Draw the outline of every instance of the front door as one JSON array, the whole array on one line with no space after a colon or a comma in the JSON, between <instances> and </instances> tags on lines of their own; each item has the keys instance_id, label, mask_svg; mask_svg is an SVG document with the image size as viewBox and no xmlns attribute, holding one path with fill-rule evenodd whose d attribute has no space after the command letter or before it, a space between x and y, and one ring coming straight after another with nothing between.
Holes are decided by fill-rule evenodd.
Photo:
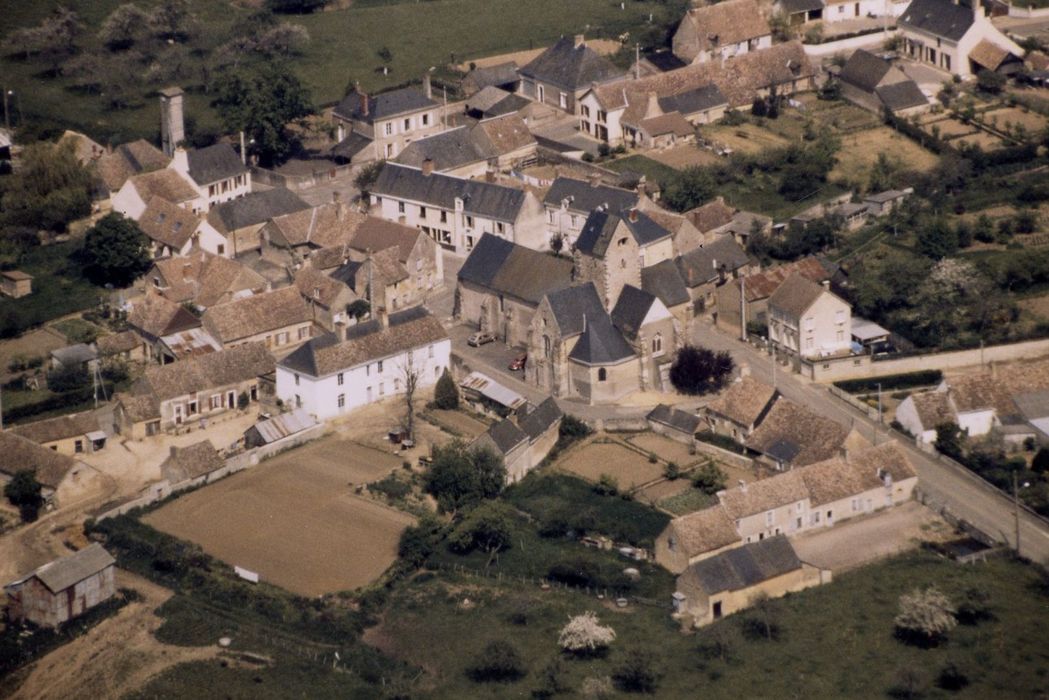
<instances>
[{"instance_id":1,"label":"front door","mask_svg":"<svg viewBox=\"0 0 1049 700\"><path fill-rule=\"evenodd\" d=\"M713 603L713 615L714 619L719 619L723 616L722 609L722 601L718 601Z\"/></svg>"},{"instance_id":2,"label":"front door","mask_svg":"<svg viewBox=\"0 0 1049 700\"><path fill-rule=\"evenodd\" d=\"M174 408L175 423L178 425L182 424L183 420L183 408L181 404L177 404Z\"/></svg>"}]
</instances>

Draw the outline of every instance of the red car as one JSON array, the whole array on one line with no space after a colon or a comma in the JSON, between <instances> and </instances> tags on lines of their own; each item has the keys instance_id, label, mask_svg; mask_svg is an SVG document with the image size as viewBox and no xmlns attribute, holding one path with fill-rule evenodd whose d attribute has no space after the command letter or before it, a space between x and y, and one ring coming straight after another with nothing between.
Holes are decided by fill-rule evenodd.
<instances>
[{"instance_id":1,"label":"red car","mask_svg":"<svg viewBox=\"0 0 1049 700\"><path fill-rule=\"evenodd\" d=\"M509 364L508 368L513 371L524 370L527 359L527 352L518 356Z\"/></svg>"}]
</instances>

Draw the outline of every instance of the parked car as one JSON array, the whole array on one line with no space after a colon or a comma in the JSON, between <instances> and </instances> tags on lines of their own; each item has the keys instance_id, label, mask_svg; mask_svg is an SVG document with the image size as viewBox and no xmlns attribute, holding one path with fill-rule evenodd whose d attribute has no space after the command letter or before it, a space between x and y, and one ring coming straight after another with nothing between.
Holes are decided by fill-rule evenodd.
<instances>
[{"instance_id":1,"label":"parked car","mask_svg":"<svg viewBox=\"0 0 1049 700\"><path fill-rule=\"evenodd\" d=\"M524 370L528 355L526 353L522 353L513 359L508 368L513 371Z\"/></svg>"},{"instance_id":2,"label":"parked car","mask_svg":"<svg viewBox=\"0 0 1049 700\"><path fill-rule=\"evenodd\" d=\"M467 341L469 346L477 347L489 343L494 342L495 338L494 335L488 332L478 331L469 336Z\"/></svg>"}]
</instances>

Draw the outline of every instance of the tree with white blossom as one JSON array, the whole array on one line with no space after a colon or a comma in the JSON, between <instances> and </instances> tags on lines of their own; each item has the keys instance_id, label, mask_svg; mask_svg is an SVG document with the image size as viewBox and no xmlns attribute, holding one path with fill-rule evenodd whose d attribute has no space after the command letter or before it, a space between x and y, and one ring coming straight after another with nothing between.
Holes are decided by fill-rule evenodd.
<instances>
[{"instance_id":1,"label":"tree with white blossom","mask_svg":"<svg viewBox=\"0 0 1049 700\"><path fill-rule=\"evenodd\" d=\"M590 610L579 615L570 618L568 623L561 630L559 636L559 644L563 650L578 654L591 654L599 652L607 648L616 637L616 631L611 627L601 625L595 613Z\"/></svg>"}]
</instances>

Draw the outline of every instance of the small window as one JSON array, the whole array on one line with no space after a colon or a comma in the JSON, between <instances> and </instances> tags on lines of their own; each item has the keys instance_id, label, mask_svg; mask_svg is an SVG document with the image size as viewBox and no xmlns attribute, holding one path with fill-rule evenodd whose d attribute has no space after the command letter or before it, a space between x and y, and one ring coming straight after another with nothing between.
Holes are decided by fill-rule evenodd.
<instances>
[{"instance_id":1,"label":"small window","mask_svg":"<svg viewBox=\"0 0 1049 700\"><path fill-rule=\"evenodd\" d=\"M298 329L298 339L301 340L307 339L309 334L309 327L303 327Z\"/></svg>"},{"instance_id":2,"label":"small window","mask_svg":"<svg viewBox=\"0 0 1049 700\"><path fill-rule=\"evenodd\" d=\"M563 109L567 109L567 94L564 92L559 92L559 106Z\"/></svg>"},{"instance_id":3,"label":"small window","mask_svg":"<svg viewBox=\"0 0 1049 700\"><path fill-rule=\"evenodd\" d=\"M421 115L421 122L423 126L428 126L430 122L429 116L430 117L429 113L425 113Z\"/></svg>"},{"instance_id":4,"label":"small window","mask_svg":"<svg viewBox=\"0 0 1049 700\"><path fill-rule=\"evenodd\" d=\"M474 220L473 216L467 215L466 218L466 223L467 227L472 228L474 227Z\"/></svg>"},{"instance_id":5,"label":"small window","mask_svg":"<svg viewBox=\"0 0 1049 700\"><path fill-rule=\"evenodd\" d=\"M420 205L419 210L419 216L422 220L426 218L427 211L426 213L426 207Z\"/></svg>"},{"instance_id":6,"label":"small window","mask_svg":"<svg viewBox=\"0 0 1049 700\"><path fill-rule=\"evenodd\" d=\"M383 362L384 361L380 360L377 363L377 372L381 374L383 371Z\"/></svg>"},{"instance_id":7,"label":"small window","mask_svg":"<svg viewBox=\"0 0 1049 700\"><path fill-rule=\"evenodd\" d=\"M599 368L598 373L598 381L603 382L607 380L607 370L604 368Z\"/></svg>"},{"instance_id":8,"label":"small window","mask_svg":"<svg viewBox=\"0 0 1049 700\"><path fill-rule=\"evenodd\" d=\"M337 398L337 407L340 408L344 408L345 406L345 394L339 394Z\"/></svg>"},{"instance_id":9,"label":"small window","mask_svg":"<svg viewBox=\"0 0 1049 700\"><path fill-rule=\"evenodd\" d=\"M443 223L447 223L447 212L445 211L441 211L440 216L440 222Z\"/></svg>"},{"instance_id":10,"label":"small window","mask_svg":"<svg viewBox=\"0 0 1049 700\"><path fill-rule=\"evenodd\" d=\"M402 200L402 202L398 202L398 213L402 213L401 214L405 213L405 204Z\"/></svg>"},{"instance_id":11,"label":"small window","mask_svg":"<svg viewBox=\"0 0 1049 700\"><path fill-rule=\"evenodd\" d=\"M383 396L385 395L384 382L380 382L378 386L378 390L379 396Z\"/></svg>"},{"instance_id":12,"label":"small window","mask_svg":"<svg viewBox=\"0 0 1049 700\"><path fill-rule=\"evenodd\" d=\"M344 374L342 373L338 373L337 378L337 385L342 386L344 383Z\"/></svg>"},{"instance_id":13,"label":"small window","mask_svg":"<svg viewBox=\"0 0 1049 700\"><path fill-rule=\"evenodd\" d=\"M410 130L411 128L411 122L410 118L406 118L403 122L403 127L406 132Z\"/></svg>"},{"instance_id":14,"label":"small window","mask_svg":"<svg viewBox=\"0 0 1049 700\"><path fill-rule=\"evenodd\" d=\"M393 134L393 129L392 122L389 122L385 124L385 135L389 136Z\"/></svg>"},{"instance_id":15,"label":"small window","mask_svg":"<svg viewBox=\"0 0 1049 700\"><path fill-rule=\"evenodd\" d=\"M300 384L300 377L298 373L294 374L294 384L297 386L301 385Z\"/></svg>"},{"instance_id":16,"label":"small window","mask_svg":"<svg viewBox=\"0 0 1049 700\"><path fill-rule=\"evenodd\" d=\"M434 346L429 344L428 349L428 358L431 359L434 357Z\"/></svg>"},{"instance_id":17,"label":"small window","mask_svg":"<svg viewBox=\"0 0 1049 700\"><path fill-rule=\"evenodd\" d=\"M217 254L221 256L223 256L225 252L225 248L224 244L218 244L217 247Z\"/></svg>"},{"instance_id":18,"label":"small window","mask_svg":"<svg viewBox=\"0 0 1049 700\"><path fill-rule=\"evenodd\" d=\"M502 235L505 231L505 227L504 223L500 222L496 222L496 232Z\"/></svg>"}]
</instances>

